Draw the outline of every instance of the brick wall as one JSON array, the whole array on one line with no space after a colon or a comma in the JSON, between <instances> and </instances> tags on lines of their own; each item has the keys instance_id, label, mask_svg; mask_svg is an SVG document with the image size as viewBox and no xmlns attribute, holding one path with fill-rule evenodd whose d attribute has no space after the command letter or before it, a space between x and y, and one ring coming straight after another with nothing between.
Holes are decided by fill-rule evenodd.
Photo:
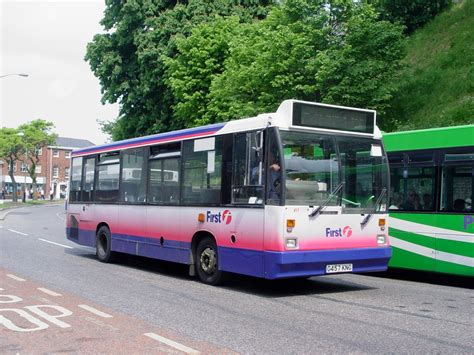
<instances>
[{"instance_id":1,"label":"brick wall","mask_svg":"<svg viewBox=\"0 0 474 355\"><path fill-rule=\"evenodd\" d=\"M39 181L41 181L40 177L44 182L43 187L46 198L49 198L51 186L55 185L58 190L62 185L64 189L67 184L68 186L69 177L65 177L66 169L70 169L70 158L67 158L66 152L71 152L71 149L57 148L43 148L38 165L41 165L41 172L36 174ZM16 182L22 186L25 181L25 177L29 177L28 173L21 172L22 161L16 161L16 171L14 174L16 178ZM5 178L8 174L8 167L5 161L1 166L1 172L2 176L1 184L1 188L6 187ZM58 168L58 177L53 177L54 168ZM58 151L58 157L54 156L53 151ZM31 184L27 184L27 188L29 188ZM59 196L58 192L55 196Z\"/></svg>"}]
</instances>

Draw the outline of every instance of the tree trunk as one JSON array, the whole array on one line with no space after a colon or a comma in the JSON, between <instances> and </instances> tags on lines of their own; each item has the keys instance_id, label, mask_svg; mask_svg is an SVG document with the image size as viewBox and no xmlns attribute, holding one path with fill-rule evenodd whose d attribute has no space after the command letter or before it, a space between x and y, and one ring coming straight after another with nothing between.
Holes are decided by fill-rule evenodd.
<instances>
[{"instance_id":1,"label":"tree trunk","mask_svg":"<svg viewBox=\"0 0 474 355\"><path fill-rule=\"evenodd\" d=\"M32 196L33 194L32 198L33 200L37 200L37 186L36 177L35 177L32 183L32 189L33 191Z\"/></svg>"},{"instance_id":2,"label":"tree trunk","mask_svg":"<svg viewBox=\"0 0 474 355\"><path fill-rule=\"evenodd\" d=\"M12 159L9 163L10 168L9 171L9 175L11 179L13 187L13 194L12 198L13 202L17 202L18 201L17 190L17 185L14 177L14 173L13 169L14 165L14 161Z\"/></svg>"}]
</instances>

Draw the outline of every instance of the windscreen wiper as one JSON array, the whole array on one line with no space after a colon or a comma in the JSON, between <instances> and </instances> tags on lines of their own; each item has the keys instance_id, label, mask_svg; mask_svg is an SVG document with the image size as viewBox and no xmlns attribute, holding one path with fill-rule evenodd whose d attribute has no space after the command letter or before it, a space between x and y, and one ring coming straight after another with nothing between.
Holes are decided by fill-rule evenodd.
<instances>
[{"instance_id":1,"label":"windscreen wiper","mask_svg":"<svg viewBox=\"0 0 474 355\"><path fill-rule=\"evenodd\" d=\"M375 203L375 205L372 211L364 217L364 218L361 222L361 227L364 227L368 222L372 216L377 210L377 208L381 201L384 195L386 194L387 190L385 187L382 190Z\"/></svg>"},{"instance_id":2,"label":"windscreen wiper","mask_svg":"<svg viewBox=\"0 0 474 355\"><path fill-rule=\"evenodd\" d=\"M345 183L345 181L342 181L330 194L328 198L318 207L313 210L308 216L310 217L314 217L315 215L319 215L324 207L329 203L336 194L341 190Z\"/></svg>"}]
</instances>

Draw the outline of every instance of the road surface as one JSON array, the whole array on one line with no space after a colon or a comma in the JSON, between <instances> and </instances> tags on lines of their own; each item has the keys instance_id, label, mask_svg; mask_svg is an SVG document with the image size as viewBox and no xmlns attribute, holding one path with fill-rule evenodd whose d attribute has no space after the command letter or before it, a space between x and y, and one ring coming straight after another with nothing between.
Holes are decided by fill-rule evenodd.
<instances>
[{"instance_id":1,"label":"road surface","mask_svg":"<svg viewBox=\"0 0 474 355\"><path fill-rule=\"evenodd\" d=\"M64 210L60 205L13 209L0 224L0 353L86 352L135 353L243 353L263 354L364 352L370 353L474 353L474 293L462 279L456 286L363 275L343 274L300 280L269 281L240 276L233 277L222 287L207 286L188 276L186 266L135 257L124 257L116 264L103 264L96 261L94 249L79 246L65 239Z\"/></svg>"}]
</instances>

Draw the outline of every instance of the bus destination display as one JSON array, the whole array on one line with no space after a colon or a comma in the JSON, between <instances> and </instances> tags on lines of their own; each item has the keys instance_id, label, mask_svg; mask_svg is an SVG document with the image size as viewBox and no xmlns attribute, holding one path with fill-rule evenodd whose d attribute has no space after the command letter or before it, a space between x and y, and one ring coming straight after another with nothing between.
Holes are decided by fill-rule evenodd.
<instances>
[{"instance_id":1,"label":"bus destination display","mask_svg":"<svg viewBox=\"0 0 474 355\"><path fill-rule=\"evenodd\" d=\"M363 133L373 134L375 121L374 112L367 112L355 110L321 106L307 104L295 102L293 109L293 125L317 128L327 129L342 130Z\"/></svg>"}]
</instances>

